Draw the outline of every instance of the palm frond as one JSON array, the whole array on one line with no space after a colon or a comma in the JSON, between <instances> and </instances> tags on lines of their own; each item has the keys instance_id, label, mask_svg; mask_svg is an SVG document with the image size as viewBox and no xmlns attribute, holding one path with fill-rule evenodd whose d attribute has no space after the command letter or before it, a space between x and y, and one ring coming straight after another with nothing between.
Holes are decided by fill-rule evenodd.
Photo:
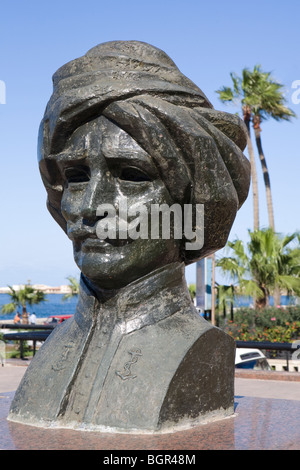
<instances>
[{"instance_id":1,"label":"palm frond","mask_svg":"<svg viewBox=\"0 0 300 470\"><path fill-rule=\"evenodd\" d=\"M8 314L13 313L16 309L16 305L13 303L10 303L3 305L1 309L1 313L4 314Z\"/></svg>"}]
</instances>

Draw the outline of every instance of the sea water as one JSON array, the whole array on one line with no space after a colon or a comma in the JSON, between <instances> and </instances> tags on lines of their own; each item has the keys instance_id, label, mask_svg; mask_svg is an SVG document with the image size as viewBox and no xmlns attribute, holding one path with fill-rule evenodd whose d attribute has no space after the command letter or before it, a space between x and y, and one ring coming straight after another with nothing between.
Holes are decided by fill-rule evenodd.
<instances>
[{"instance_id":1,"label":"sea water","mask_svg":"<svg viewBox=\"0 0 300 470\"><path fill-rule=\"evenodd\" d=\"M32 313L34 312L37 318L46 318L52 315L70 315L75 313L75 311L78 299L77 296L73 296L73 297L65 301L62 300L65 294L46 294L46 301L36 305L31 306L27 306L27 310L28 314ZM11 302L11 298L9 294L0 294L0 312L3 305ZM5 320L10 320L14 319L16 311L11 314L0 314L0 321ZM17 309L21 315L22 313L22 307Z\"/></svg>"}]
</instances>

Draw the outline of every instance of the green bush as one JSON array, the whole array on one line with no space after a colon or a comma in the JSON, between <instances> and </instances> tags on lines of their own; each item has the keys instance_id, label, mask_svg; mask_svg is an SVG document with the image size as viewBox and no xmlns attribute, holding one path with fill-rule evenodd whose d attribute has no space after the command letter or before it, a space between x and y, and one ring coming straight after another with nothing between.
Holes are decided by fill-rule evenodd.
<instances>
[{"instance_id":1,"label":"green bush","mask_svg":"<svg viewBox=\"0 0 300 470\"><path fill-rule=\"evenodd\" d=\"M222 318L219 323L220 327L236 340L251 341L291 342L300 338L300 306L284 308L270 308L262 310L257 310L246 308L238 309L234 314L234 321L229 320Z\"/></svg>"}]
</instances>

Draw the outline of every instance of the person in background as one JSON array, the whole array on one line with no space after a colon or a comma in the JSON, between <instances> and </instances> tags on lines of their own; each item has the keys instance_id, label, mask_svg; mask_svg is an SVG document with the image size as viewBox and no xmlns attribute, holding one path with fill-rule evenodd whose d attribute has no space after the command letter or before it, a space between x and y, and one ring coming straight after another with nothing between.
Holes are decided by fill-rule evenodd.
<instances>
[{"instance_id":1,"label":"person in background","mask_svg":"<svg viewBox=\"0 0 300 470\"><path fill-rule=\"evenodd\" d=\"M34 312L30 314L29 319L29 323L32 324L36 324L36 316Z\"/></svg>"},{"instance_id":2,"label":"person in background","mask_svg":"<svg viewBox=\"0 0 300 470\"><path fill-rule=\"evenodd\" d=\"M17 312L14 318L14 324L20 323L21 320L19 312Z\"/></svg>"}]
</instances>

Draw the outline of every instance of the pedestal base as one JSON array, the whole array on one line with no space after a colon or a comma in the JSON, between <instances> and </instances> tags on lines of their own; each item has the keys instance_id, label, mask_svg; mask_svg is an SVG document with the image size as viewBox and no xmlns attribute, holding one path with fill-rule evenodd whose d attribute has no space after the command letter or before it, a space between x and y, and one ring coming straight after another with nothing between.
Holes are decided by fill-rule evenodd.
<instances>
[{"instance_id":1,"label":"pedestal base","mask_svg":"<svg viewBox=\"0 0 300 470\"><path fill-rule=\"evenodd\" d=\"M8 412L13 396L12 392L0 394L0 449L5 450L76 450L94 450L129 451L134 456L134 451L144 451L144 455L153 450L193 451L204 450L300 450L300 401L236 396L235 401L235 413L233 417L226 418L212 423L200 425L192 429L167 434L155 435L133 435L78 431L63 429L46 429L23 425L7 421ZM137 459L142 458L136 452Z\"/></svg>"}]
</instances>

